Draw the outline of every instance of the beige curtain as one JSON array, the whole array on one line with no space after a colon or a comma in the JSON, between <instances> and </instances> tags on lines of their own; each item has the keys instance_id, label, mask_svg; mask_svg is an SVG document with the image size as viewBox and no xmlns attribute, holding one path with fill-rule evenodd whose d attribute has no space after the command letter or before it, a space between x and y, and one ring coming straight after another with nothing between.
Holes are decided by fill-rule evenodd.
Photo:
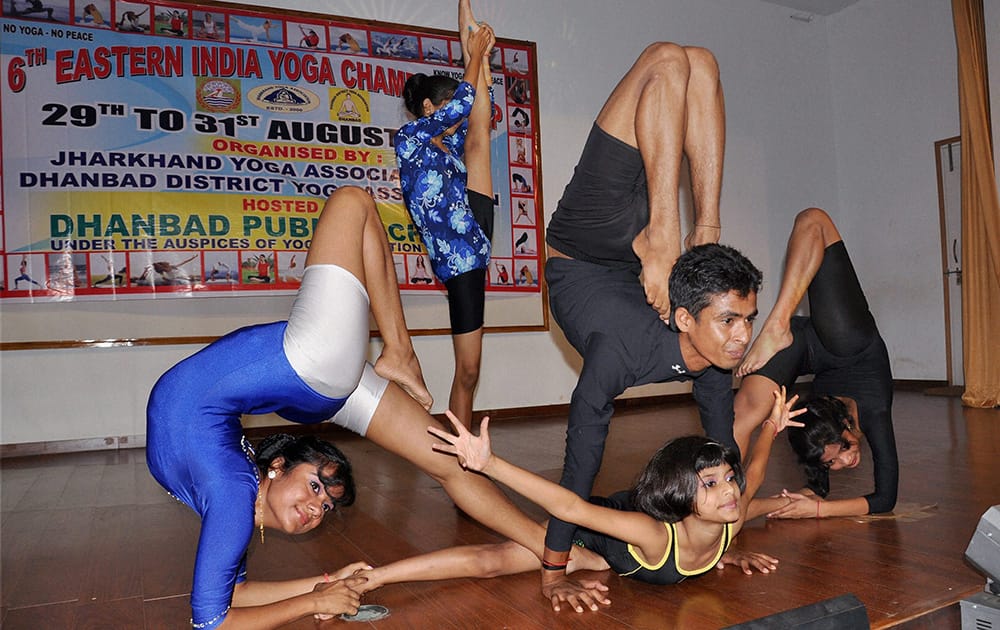
<instances>
[{"instance_id":1,"label":"beige curtain","mask_svg":"<svg viewBox=\"0 0 1000 630\"><path fill-rule=\"evenodd\" d=\"M995 178L989 108L989 81L987 73L984 16L982 0L952 0L958 56L961 130L962 192L962 264L963 338L965 390L962 400L965 405L977 407L994 407L1000 405L1000 335L995 331L998 324L995 318L1000 315L1000 203Z\"/></svg>"}]
</instances>

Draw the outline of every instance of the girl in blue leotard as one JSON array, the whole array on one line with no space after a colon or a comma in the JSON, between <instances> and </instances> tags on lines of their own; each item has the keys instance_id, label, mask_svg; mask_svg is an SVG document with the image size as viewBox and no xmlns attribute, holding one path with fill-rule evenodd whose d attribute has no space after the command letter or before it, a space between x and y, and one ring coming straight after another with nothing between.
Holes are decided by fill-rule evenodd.
<instances>
[{"instance_id":1,"label":"girl in blue leotard","mask_svg":"<svg viewBox=\"0 0 1000 630\"><path fill-rule=\"evenodd\" d=\"M245 555L251 540L270 528L297 535L315 528L334 507L349 503L353 495L349 464L335 448L306 439L267 444L254 454L242 434L241 415L273 412L294 422L309 423L332 420L415 464L436 479L465 513L503 534L528 542L520 533L534 524L491 483L479 475L464 473L448 457L434 453L426 425L434 420L426 412L431 403L403 316L389 245L372 198L361 188L338 189L326 203L314 233L301 284L288 320L243 328L221 338L167 371L152 389L147 410L147 460L151 473L172 495L196 511L202 519L191 599L194 628L273 628L312 614L333 615L356 610L360 580L347 577L362 565L353 564L329 576L314 576L286 582L253 582L246 578ZM369 309L379 327L384 349L373 367L365 362L369 346Z\"/></svg>"},{"instance_id":2,"label":"girl in blue leotard","mask_svg":"<svg viewBox=\"0 0 1000 630\"><path fill-rule=\"evenodd\" d=\"M489 265L493 220L493 192L490 165L490 132L492 116L491 79L487 55L495 42L492 28L475 23L468 0L459 0L459 27L465 64L465 80L460 83L447 76L415 74L404 85L404 103L415 119L402 127L396 135L395 144L403 196L413 222L420 232L435 274L445 285L448 296L451 328L456 360L455 372L448 406L467 426L471 426L473 397L478 380L481 360L486 274Z\"/></svg>"},{"instance_id":3,"label":"girl in blue leotard","mask_svg":"<svg viewBox=\"0 0 1000 630\"><path fill-rule=\"evenodd\" d=\"M348 462L333 446L307 438L268 445L255 456L242 434L241 415L273 412L289 420L310 424L330 419L364 435L391 377L427 407L431 404L403 319L388 246L371 198L360 189L342 189L330 197L318 223L306 262L301 286L288 320L248 327L230 333L167 371L153 387L147 409L147 460L151 473L173 496L198 512L202 520L191 599L193 627L273 627L310 614L336 614L357 610L357 580L341 580L359 567L355 564L332 576L276 583L255 583L246 580L245 554L255 530L274 528L294 535L312 530L335 506L350 504L354 491ZM387 344L374 369L366 365L371 310Z\"/></svg>"}]
</instances>

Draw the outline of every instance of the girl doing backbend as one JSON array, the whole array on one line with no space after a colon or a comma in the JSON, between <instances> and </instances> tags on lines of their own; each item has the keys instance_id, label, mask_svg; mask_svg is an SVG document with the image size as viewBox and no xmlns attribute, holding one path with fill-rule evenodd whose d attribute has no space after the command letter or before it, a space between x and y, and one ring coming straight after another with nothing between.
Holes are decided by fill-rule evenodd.
<instances>
[{"instance_id":1,"label":"girl doing backbend","mask_svg":"<svg viewBox=\"0 0 1000 630\"><path fill-rule=\"evenodd\" d=\"M888 354L840 234L829 215L819 208L808 208L797 215L788 244L784 276L776 303L736 373L744 378L734 401L734 435L741 448L745 448L751 432L767 416L767 393L779 384L790 387L800 375L814 374L811 389L816 398L806 403L807 412L799 418L805 427L788 431L789 440L806 470L808 486L804 490L755 502L755 511L776 518L816 518L890 512L897 500L899 467L891 415L893 386ZM863 459L860 444L863 432L871 448L874 477L874 491L865 495L825 501L829 488L829 471L858 467ZM792 316L804 296L809 295L810 317Z\"/></svg>"},{"instance_id":2,"label":"girl doing backbend","mask_svg":"<svg viewBox=\"0 0 1000 630\"><path fill-rule=\"evenodd\" d=\"M461 471L450 458L432 451L433 439L426 433L431 402L403 318L391 252L372 198L360 188L347 187L337 190L325 204L306 259L302 281L288 320L243 328L223 337L169 370L154 386L147 408L147 462L152 474L172 495L196 511L202 519L191 599L194 628L273 628L312 614L330 615L356 611L360 579L339 581L362 565L351 565L332 576L315 576L284 582L257 582L246 580L245 554L253 536L267 527L295 535L312 530L335 505L349 503L353 494L349 465L340 453L328 445L297 441L263 446L256 456L242 434L241 415L273 412L294 422L311 423L332 420L415 464L439 482L463 512L542 554L541 545L522 533L537 525L513 506L490 480ZM373 367L365 362L369 346L369 309L377 324L385 346Z\"/></svg>"}]
</instances>

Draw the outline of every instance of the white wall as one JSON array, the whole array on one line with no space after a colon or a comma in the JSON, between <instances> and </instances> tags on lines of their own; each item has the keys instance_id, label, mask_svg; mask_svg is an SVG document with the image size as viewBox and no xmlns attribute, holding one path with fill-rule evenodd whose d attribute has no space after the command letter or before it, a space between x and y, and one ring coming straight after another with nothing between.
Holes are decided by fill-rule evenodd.
<instances>
[{"instance_id":1,"label":"white wall","mask_svg":"<svg viewBox=\"0 0 1000 630\"><path fill-rule=\"evenodd\" d=\"M896 379L946 379L945 367L943 283L934 142L960 134L959 125L955 41L950 2L913 2L909 0L869 0L852 6L830 19L830 60L840 209L836 216L889 350Z\"/></svg>"},{"instance_id":2,"label":"white wall","mask_svg":"<svg viewBox=\"0 0 1000 630\"><path fill-rule=\"evenodd\" d=\"M790 10L753 0L631 0L625 4L594 0L473 0L478 18L489 20L501 36L538 42L544 200L549 215L567 182L591 124L608 93L647 42L663 40L708 46L719 58L727 101L728 139L723 200L724 241L740 247L765 272L766 284L759 306L765 314L774 301L791 217L804 206L827 207L841 222L893 356L896 379L945 379L940 277L929 261L937 260L938 236L932 141L957 133L952 26L947 3L865 0L841 14L807 23L789 19ZM143 435L145 398L157 376L196 347L172 347L4 352L0 357L2 385L0 440L2 444ZM568 402L580 361L553 323L553 332L487 335L477 409L508 408ZM371 0L334 3L300 0L295 9L449 29L454 28L455 0ZM446 401L453 362L448 337L421 337L414 341L439 412ZM684 391L684 385L642 387L628 395ZM259 5L293 7L289 0L270 0Z\"/></svg>"}]
</instances>

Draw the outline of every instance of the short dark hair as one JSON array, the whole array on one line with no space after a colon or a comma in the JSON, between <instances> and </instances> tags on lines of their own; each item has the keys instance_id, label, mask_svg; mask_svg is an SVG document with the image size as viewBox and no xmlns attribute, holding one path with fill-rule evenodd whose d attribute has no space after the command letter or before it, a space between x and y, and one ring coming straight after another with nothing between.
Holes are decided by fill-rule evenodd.
<instances>
[{"instance_id":1,"label":"short dark hair","mask_svg":"<svg viewBox=\"0 0 1000 630\"><path fill-rule=\"evenodd\" d=\"M829 468L821 460L827 446L833 444L849 447L848 443L843 436L843 431L853 428L848 408L844 402L832 396L820 396L809 400L804 404L806 412L795 419L805 425L801 427L788 427L787 432L789 441L799 460L805 469L808 487L821 497L826 497L829 492Z\"/></svg>"},{"instance_id":2,"label":"short dark hair","mask_svg":"<svg viewBox=\"0 0 1000 630\"><path fill-rule=\"evenodd\" d=\"M709 305L713 297L734 291L742 297L759 292L762 280L762 274L741 252L729 246L718 244L705 244L696 246L685 252L677 259L670 274L668 287L672 311L684 307L695 319L705 307Z\"/></svg>"},{"instance_id":3,"label":"short dark hair","mask_svg":"<svg viewBox=\"0 0 1000 630\"><path fill-rule=\"evenodd\" d=\"M317 467L319 476L334 506L349 506L354 502L356 494L351 465L345 455L333 444L319 439L312 435L294 436L287 434L273 434L264 438L257 448L255 462L262 471L266 471L274 460L281 456L284 460L282 470L287 471L299 465L308 463Z\"/></svg>"},{"instance_id":4,"label":"short dark hair","mask_svg":"<svg viewBox=\"0 0 1000 630\"><path fill-rule=\"evenodd\" d=\"M745 490L745 478L738 454L722 444L703 436L687 436L670 440L654 454L638 478L630 494L632 506L658 520L666 522L678 522L694 512L698 489L702 483L698 473L707 468L727 464L731 467L741 491Z\"/></svg>"},{"instance_id":5,"label":"short dark hair","mask_svg":"<svg viewBox=\"0 0 1000 630\"><path fill-rule=\"evenodd\" d=\"M416 118L421 118L423 114L423 99L428 99L436 106L452 98L459 84L455 79L444 75L428 75L421 73L416 73L409 77L403 87L403 98L406 109Z\"/></svg>"}]
</instances>

